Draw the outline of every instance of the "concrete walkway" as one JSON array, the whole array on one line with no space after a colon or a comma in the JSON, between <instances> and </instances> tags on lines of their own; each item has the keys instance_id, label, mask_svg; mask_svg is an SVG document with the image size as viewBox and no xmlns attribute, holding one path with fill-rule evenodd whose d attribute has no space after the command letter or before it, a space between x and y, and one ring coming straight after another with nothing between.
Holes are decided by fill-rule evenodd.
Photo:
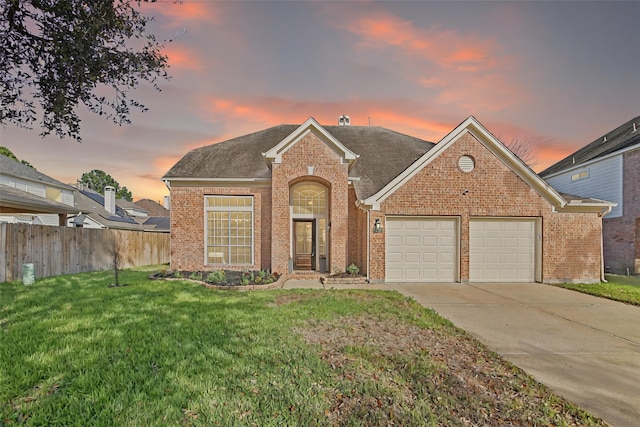
<instances>
[{"instance_id":1,"label":"concrete walkway","mask_svg":"<svg viewBox=\"0 0 640 427\"><path fill-rule=\"evenodd\" d=\"M640 308L547 285L546 284L396 284L356 286L360 289L377 289L394 290L411 297L424 306L433 309L459 327L471 333L491 349L527 372L565 398L613 426L640 426ZM287 289L304 287L322 289L323 285L318 281L302 280L288 280L283 287Z\"/></svg>"},{"instance_id":2,"label":"concrete walkway","mask_svg":"<svg viewBox=\"0 0 640 427\"><path fill-rule=\"evenodd\" d=\"M423 306L433 309L459 327L471 333L490 348L527 372L565 398L614 426L640 426L640 308L547 285L537 284L389 284L390 288L412 297Z\"/></svg>"}]
</instances>

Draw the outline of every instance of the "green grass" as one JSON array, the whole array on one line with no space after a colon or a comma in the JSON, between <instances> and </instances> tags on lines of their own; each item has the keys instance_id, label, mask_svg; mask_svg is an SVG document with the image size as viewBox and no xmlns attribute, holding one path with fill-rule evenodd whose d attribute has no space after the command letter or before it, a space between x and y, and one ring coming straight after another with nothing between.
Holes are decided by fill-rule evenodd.
<instances>
[{"instance_id":1,"label":"green grass","mask_svg":"<svg viewBox=\"0 0 640 427\"><path fill-rule=\"evenodd\" d=\"M541 425L566 425L571 418L584 425L600 425L598 421L558 398L516 369L503 362L446 321L395 292L282 290L248 292L214 291L187 281L149 281L149 270L125 271L121 275L122 287L108 287L113 281L112 272L100 272L43 279L30 286L14 283L0 283L0 425L96 426L199 425L242 425L275 426L298 425L415 425L462 424L460 412L498 411L500 418ZM498 366L490 381L501 376L513 389L505 407L473 394L464 394L443 360L436 360L428 348L404 348L398 355L382 349L381 343L336 346L324 341L310 342L303 335L322 327L328 338L332 332L358 334L355 319L372 319L373 328L360 334L366 338L379 324L392 324L408 335L411 331L437 333L454 342L470 342L479 364Z\"/></svg>"},{"instance_id":2,"label":"green grass","mask_svg":"<svg viewBox=\"0 0 640 427\"><path fill-rule=\"evenodd\" d=\"M607 282L598 284L559 284L558 286L596 296L614 300L634 305L640 306L640 276L606 275Z\"/></svg>"}]
</instances>

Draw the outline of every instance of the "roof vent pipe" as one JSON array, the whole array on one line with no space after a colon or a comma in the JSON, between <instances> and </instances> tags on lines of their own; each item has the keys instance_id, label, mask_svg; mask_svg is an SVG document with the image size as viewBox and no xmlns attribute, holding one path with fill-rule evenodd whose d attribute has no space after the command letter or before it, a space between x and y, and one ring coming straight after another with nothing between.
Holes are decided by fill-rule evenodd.
<instances>
[{"instance_id":1,"label":"roof vent pipe","mask_svg":"<svg viewBox=\"0 0 640 427\"><path fill-rule=\"evenodd\" d=\"M603 143L607 141L607 137L605 135L603 138Z\"/></svg>"},{"instance_id":2,"label":"roof vent pipe","mask_svg":"<svg viewBox=\"0 0 640 427\"><path fill-rule=\"evenodd\" d=\"M636 124L634 121L633 126L633 132L636 132L637 128L636 129Z\"/></svg>"},{"instance_id":3,"label":"roof vent pipe","mask_svg":"<svg viewBox=\"0 0 640 427\"><path fill-rule=\"evenodd\" d=\"M111 215L115 215L116 209L115 199L116 191L114 187L110 186L106 186L104 189L104 204L105 210L111 214Z\"/></svg>"},{"instance_id":4,"label":"roof vent pipe","mask_svg":"<svg viewBox=\"0 0 640 427\"><path fill-rule=\"evenodd\" d=\"M341 126L350 126L350 117L346 115L343 115L339 117L338 125Z\"/></svg>"}]
</instances>

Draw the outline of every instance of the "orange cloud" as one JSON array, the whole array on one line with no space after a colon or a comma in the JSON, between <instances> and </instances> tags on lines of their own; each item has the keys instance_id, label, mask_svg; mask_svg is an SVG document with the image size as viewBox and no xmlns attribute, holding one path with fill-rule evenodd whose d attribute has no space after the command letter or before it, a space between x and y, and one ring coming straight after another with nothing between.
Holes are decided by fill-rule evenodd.
<instances>
[{"instance_id":1,"label":"orange cloud","mask_svg":"<svg viewBox=\"0 0 640 427\"><path fill-rule=\"evenodd\" d=\"M356 20L342 23L346 29L360 37L360 46L368 49L390 46L398 49L408 56L425 59L444 68L475 72L483 70L494 69L504 63L508 62L508 58L500 56L498 47L493 40L483 39L476 35L464 35L451 30L442 30L436 27L432 28L419 28L412 21L404 20L385 11L377 11L369 15Z\"/></svg>"},{"instance_id":2,"label":"orange cloud","mask_svg":"<svg viewBox=\"0 0 640 427\"><path fill-rule=\"evenodd\" d=\"M160 173L155 176L159 179L162 176L172 167L177 163L188 150L183 153L169 156L161 156L153 158L153 162L154 168Z\"/></svg>"},{"instance_id":3,"label":"orange cloud","mask_svg":"<svg viewBox=\"0 0 640 427\"><path fill-rule=\"evenodd\" d=\"M263 98L239 100L214 98L216 99L204 99L201 104L201 114L212 121L228 124L225 132L235 136L258 129L284 123L291 124L300 124L311 115L321 123L327 125L337 124L338 117L343 114L350 115L352 125L357 126L380 126L420 137L435 142L441 138L466 117L443 117L441 112L426 111L418 106L404 100L363 100L336 102L308 101L297 101L281 98Z\"/></svg>"},{"instance_id":4,"label":"orange cloud","mask_svg":"<svg viewBox=\"0 0 640 427\"><path fill-rule=\"evenodd\" d=\"M176 45L170 45L162 51L167 56L170 67L189 70L198 71L203 69L204 65L202 59L199 57L192 51L184 47L180 47Z\"/></svg>"},{"instance_id":5,"label":"orange cloud","mask_svg":"<svg viewBox=\"0 0 640 427\"><path fill-rule=\"evenodd\" d=\"M582 146L582 143L578 141L556 138L551 138L542 134L538 133L527 127L522 127L509 123L484 123L490 131L504 143L508 145L514 138L532 144L535 163L532 168L538 173L572 153Z\"/></svg>"},{"instance_id":6,"label":"orange cloud","mask_svg":"<svg viewBox=\"0 0 640 427\"><path fill-rule=\"evenodd\" d=\"M188 22L209 22L216 21L218 17L216 10L214 10L214 2L146 2L141 4L141 7L146 9L153 14L159 14L166 18L168 26L183 25Z\"/></svg>"}]
</instances>

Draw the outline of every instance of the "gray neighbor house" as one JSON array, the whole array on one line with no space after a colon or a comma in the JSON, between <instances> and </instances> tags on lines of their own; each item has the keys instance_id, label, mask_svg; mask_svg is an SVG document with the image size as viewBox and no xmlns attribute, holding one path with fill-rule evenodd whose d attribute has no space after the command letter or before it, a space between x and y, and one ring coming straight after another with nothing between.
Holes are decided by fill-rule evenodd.
<instances>
[{"instance_id":1,"label":"gray neighbor house","mask_svg":"<svg viewBox=\"0 0 640 427\"><path fill-rule=\"evenodd\" d=\"M603 245L605 268L608 272L623 274L640 274L640 115L628 121L575 152L538 174L560 192L614 202L618 205L603 219Z\"/></svg>"}]
</instances>

